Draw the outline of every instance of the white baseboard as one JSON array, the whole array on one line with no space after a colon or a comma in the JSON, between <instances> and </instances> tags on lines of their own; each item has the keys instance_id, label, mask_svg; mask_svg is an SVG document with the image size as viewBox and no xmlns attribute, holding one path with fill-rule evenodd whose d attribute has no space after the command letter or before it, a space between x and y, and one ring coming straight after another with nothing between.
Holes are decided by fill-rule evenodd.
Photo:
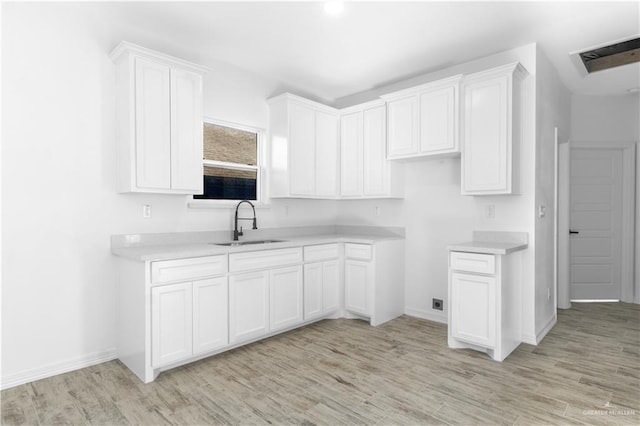
<instances>
[{"instance_id":1,"label":"white baseboard","mask_svg":"<svg viewBox=\"0 0 640 426\"><path fill-rule=\"evenodd\" d=\"M421 309L406 307L405 312L406 315L428 320L440 323L447 324L448 320L446 315L444 313L438 314L427 311Z\"/></svg>"},{"instance_id":2,"label":"white baseboard","mask_svg":"<svg viewBox=\"0 0 640 426\"><path fill-rule=\"evenodd\" d=\"M7 375L2 377L0 387L3 390L27 383L72 371L109 361L117 358L116 349L113 348L108 350L86 355L62 362L19 372Z\"/></svg>"},{"instance_id":3,"label":"white baseboard","mask_svg":"<svg viewBox=\"0 0 640 426\"><path fill-rule=\"evenodd\" d=\"M554 315L541 330L535 336L530 334L523 335L522 339L523 343L525 343L537 346L554 326L556 325L557 321L557 317L558 316Z\"/></svg>"}]
</instances>

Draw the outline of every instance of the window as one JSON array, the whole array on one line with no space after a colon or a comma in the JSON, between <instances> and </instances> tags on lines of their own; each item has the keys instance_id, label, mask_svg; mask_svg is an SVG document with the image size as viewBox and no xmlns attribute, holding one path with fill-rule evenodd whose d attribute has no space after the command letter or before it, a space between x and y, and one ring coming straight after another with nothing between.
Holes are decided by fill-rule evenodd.
<instances>
[{"instance_id":1,"label":"window","mask_svg":"<svg viewBox=\"0 0 640 426\"><path fill-rule=\"evenodd\" d=\"M203 160L204 195L193 195L194 199L233 200L260 200L260 149L262 134L260 130L238 125L210 120L204 121Z\"/></svg>"}]
</instances>

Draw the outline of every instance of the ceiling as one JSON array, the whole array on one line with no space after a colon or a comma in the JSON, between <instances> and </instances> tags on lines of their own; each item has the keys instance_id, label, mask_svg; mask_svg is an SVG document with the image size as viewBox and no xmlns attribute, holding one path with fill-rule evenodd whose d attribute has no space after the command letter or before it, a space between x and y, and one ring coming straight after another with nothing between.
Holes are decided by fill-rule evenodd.
<instances>
[{"instance_id":1,"label":"ceiling","mask_svg":"<svg viewBox=\"0 0 640 426\"><path fill-rule=\"evenodd\" d=\"M611 2L575 1L531 2L430 2L346 2L344 12L337 17L324 14L322 2L173 2L112 3L108 5L121 20L147 32L161 34L175 43L197 49L210 57L304 90L324 100L331 101L387 84L508 49L536 42L555 66L565 84L572 92L584 94L624 94L629 89L640 86L640 67L638 63L583 76L569 56L571 52L638 35L640 31L640 1Z\"/></svg>"}]
</instances>

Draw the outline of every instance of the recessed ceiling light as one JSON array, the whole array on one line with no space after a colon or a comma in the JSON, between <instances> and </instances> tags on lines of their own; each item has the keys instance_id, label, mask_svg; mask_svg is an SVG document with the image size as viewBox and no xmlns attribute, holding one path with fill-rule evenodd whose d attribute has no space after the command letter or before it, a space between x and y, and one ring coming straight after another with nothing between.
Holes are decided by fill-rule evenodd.
<instances>
[{"instance_id":1,"label":"recessed ceiling light","mask_svg":"<svg viewBox=\"0 0 640 426\"><path fill-rule=\"evenodd\" d=\"M344 7L344 3L343 1L335 0L329 0L331 1L326 1L324 5L324 10L327 14L334 15L340 14L343 11Z\"/></svg>"}]
</instances>

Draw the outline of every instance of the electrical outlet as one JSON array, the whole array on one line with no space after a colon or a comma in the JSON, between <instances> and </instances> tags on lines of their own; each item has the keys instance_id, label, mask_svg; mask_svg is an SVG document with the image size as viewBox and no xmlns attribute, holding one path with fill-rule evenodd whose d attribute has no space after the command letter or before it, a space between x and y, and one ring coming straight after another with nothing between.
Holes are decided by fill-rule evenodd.
<instances>
[{"instance_id":1,"label":"electrical outlet","mask_svg":"<svg viewBox=\"0 0 640 426\"><path fill-rule=\"evenodd\" d=\"M375 206L375 216L380 216L380 208L379 206Z\"/></svg>"},{"instance_id":2,"label":"electrical outlet","mask_svg":"<svg viewBox=\"0 0 640 426\"><path fill-rule=\"evenodd\" d=\"M142 207L142 217L145 218L151 218L151 205L147 204L144 204Z\"/></svg>"},{"instance_id":3,"label":"electrical outlet","mask_svg":"<svg viewBox=\"0 0 640 426\"><path fill-rule=\"evenodd\" d=\"M491 204L486 206L486 217L489 219L495 219L495 205L493 204Z\"/></svg>"},{"instance_id":4,"label":"electrical outlet","mask_svg":"<svg viewBox=\"0 0 640 426\"><path fill-rule=\"evenodd\" d=\"M432 298L432 309L442 311L443 309L443 300L441 299Z\"/></svg>"}]
</instances>

